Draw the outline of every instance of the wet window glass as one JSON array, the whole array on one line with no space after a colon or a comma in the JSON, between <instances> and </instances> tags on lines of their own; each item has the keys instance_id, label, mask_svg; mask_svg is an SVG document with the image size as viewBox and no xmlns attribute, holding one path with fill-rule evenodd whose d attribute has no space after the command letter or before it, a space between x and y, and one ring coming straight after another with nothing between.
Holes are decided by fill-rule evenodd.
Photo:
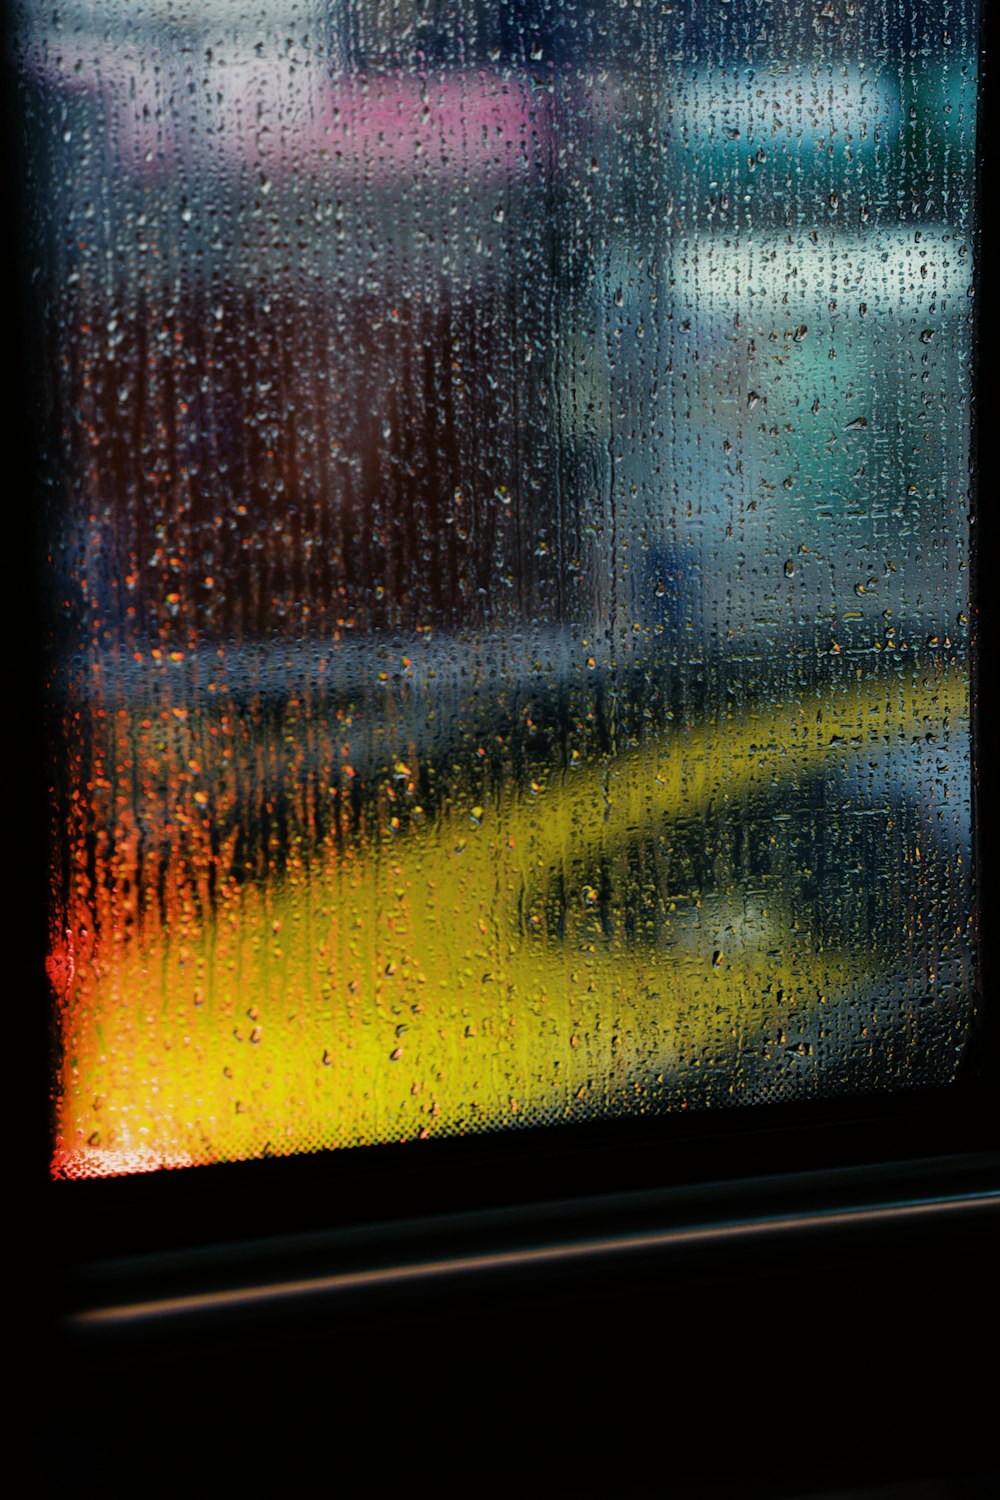
<instances>
[{"instance_id":1,"label":"wet window glass","mask_svg":"<svg viewBox=\"0 0 1000 1500\"><path fill-rule=\"evenodd\" d=\"M51 811L50 981L58 1022L54 1173L77 1177L450 1135L948 1084L963 1053L973 1002L969 701L969 523L977 8L973 0L684 0L255 0L19 0L13 37L22 117L45 526Z\"/></svg>"}]
</instances>

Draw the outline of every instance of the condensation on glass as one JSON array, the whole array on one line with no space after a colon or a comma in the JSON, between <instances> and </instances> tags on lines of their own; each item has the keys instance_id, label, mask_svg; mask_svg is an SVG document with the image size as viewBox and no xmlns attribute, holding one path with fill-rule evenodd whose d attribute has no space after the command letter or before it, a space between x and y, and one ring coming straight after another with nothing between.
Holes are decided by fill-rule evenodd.
<instances>
[{"instance_id":1,"label":"condensation on glass","mask_svg":"<svg viewBox=\"0 0 1000 1500\"><path fill-rule=\"evenodd\" d=\"M49 560L52 825L51 977L59 1025L54 1173L90 1175L523 1126L946 1083L954 1077L974 1005L969 716L969 460L977 14L973 0L810 0L804 4L535 0L21 1L15 39L25 137Z\"/></svg>"}]
</instances>

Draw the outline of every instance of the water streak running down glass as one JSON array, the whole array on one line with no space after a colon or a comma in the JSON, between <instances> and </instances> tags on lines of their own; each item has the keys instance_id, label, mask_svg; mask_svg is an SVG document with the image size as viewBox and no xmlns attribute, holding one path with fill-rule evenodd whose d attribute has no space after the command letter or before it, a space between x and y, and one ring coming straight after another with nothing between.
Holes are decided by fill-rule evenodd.
<instances>
[{"instance_id":1,"label":"water streak running down glass","mask_svg":"<svg viewBox=\"0 0 1000 1500\"><path fill-rule=\"evenodd\" d=\"M954 1076L971 1018L973 983L969 712L969 441L977 6L970 0L648 3L445 0L258 0L258 4L22 0L14 42L26 131L49 561L52 824L51 978L60 1029L53 1172L84 1176L523 1126L946 1083Z\"/></svg>"}]
</instances>

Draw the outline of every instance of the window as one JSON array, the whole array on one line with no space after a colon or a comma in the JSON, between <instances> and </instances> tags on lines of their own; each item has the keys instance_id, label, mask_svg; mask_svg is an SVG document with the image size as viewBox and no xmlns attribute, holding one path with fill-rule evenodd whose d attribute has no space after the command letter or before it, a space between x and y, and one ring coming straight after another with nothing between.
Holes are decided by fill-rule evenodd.
<instances>
[{"instance_id":1,"label":"window","mask_svg":"<svg viewBox=\"0 0 1000 1500\"><path fill-rule=\"evenodd\" d=\"M949 1082L973 1016L969 702L969 445L976 86L976 6L768 18L754 5L715 16L591 5L554 17L543 7L78 7L25 7L20 36L36 267L43 288L54 692L59 724L50 974L62 1020L56 1173L90 1175L553 1122Z\"/></svg>"},{"instance_id":2,"label":"window","mask_svg":"<svg viewBox=\"0 0 1000 1500\"><path fill-rule=\"evenodd\" d=\"M546 1264L598 1307L656 1321L663 1288L734 1287L754 1305L752 1272L711 1258L771 1226L758 1271L776 1306L808 1297L839 1252L834 1211L869 1227L846 1258L933 1302L919 1273L894 1264L927 1213L985 1223L996 1168L919 1166L921 1154L991 1146L973 906L969 564L978 12L973 5L611 6L84 4L19 6L13 28L32 382L47 540L43 588L50 844L48 972L60 1028L52 1209L73 1261L183 1246L179 1260L119 1264L80 1286L75 1337L108 1336L107 1303L156 1304L190 1362L215 1333L187 1340L180 1302L225 1318L246 1288L327 1281L355 1355L403 1297L408 1323L427 1281L399 1266L468 1265L474 1315L495 1339ZM239 1258L219 1242L333 1224L338 1234ZM791 1276L778 1224L818 1239L811 1280ZM941 1264L980 1289L985 1256L971 1229ZM91 1345L125 1408L132 1346ZM267 1308L290 1305L270 1293L254 1301L257 1378L267 1382ZM878 1305L905 1374L907 1318L888 1313ZM852 1312L846 1272L829 1291L836 1326ZM488 1262L527 1277L488 1299ZM343 1293L365 1279L373 1303L342 1317ZM663 1269L687 1233L698 1250L684 1273ZM473 1226L436 1215L461 1206L494 1214ZM698 1319L689 1308L672 1325L691 1349ZM816 1174L759 1186L775 1165ZM820 1172L892 1160L868 1177ZM626 1196L670 1182L673 1197Z\"/></svg>"},{"instance_id":3,"label":"window","mask_svg":"<svg viewBox=\"0 0 1000 1500\"><path fill-rule=\"evenodd\" d=\"M784 15L736 5L717 16L592 4L556 15L546 7L361 5L23 7L19 34L47 411L53 709L57 730L50 972L62 1025L55 1173L84 1176L524 1126L948 1083L966 1046L972 1013L968 523L977 57L975 5Z\"/></svg>"}]
</instances>

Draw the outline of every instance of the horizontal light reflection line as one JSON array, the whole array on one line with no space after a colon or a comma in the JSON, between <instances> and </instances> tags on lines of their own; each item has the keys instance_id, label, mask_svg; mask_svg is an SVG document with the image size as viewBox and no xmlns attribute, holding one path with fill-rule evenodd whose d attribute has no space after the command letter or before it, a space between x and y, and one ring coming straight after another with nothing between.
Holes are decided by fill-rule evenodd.
<instances>
[{"instance_id":1,"label":"horizontal light reflection line","mask_svg":"<svg viewBox=\"0 0 1000 1500\"><path fill-rule=\"evenodd\" d=\"M94 1309L69 1316L70 1325L114 1325L185 1313L208 1312L332 1292L384 1288L409 1281L552 1264L662 1248L707 1246L731 1240L800 1233L816 1228L900 1223L932 1214L968 1213L983 1208L1000 1209L1000 1191L964 1197L859 1209L835 1210L761 1220L596 1239L574 1244L474 1255L366 1271L356 1271L219 1292L211 1292Z\"/></svg>"}]
</instances>

